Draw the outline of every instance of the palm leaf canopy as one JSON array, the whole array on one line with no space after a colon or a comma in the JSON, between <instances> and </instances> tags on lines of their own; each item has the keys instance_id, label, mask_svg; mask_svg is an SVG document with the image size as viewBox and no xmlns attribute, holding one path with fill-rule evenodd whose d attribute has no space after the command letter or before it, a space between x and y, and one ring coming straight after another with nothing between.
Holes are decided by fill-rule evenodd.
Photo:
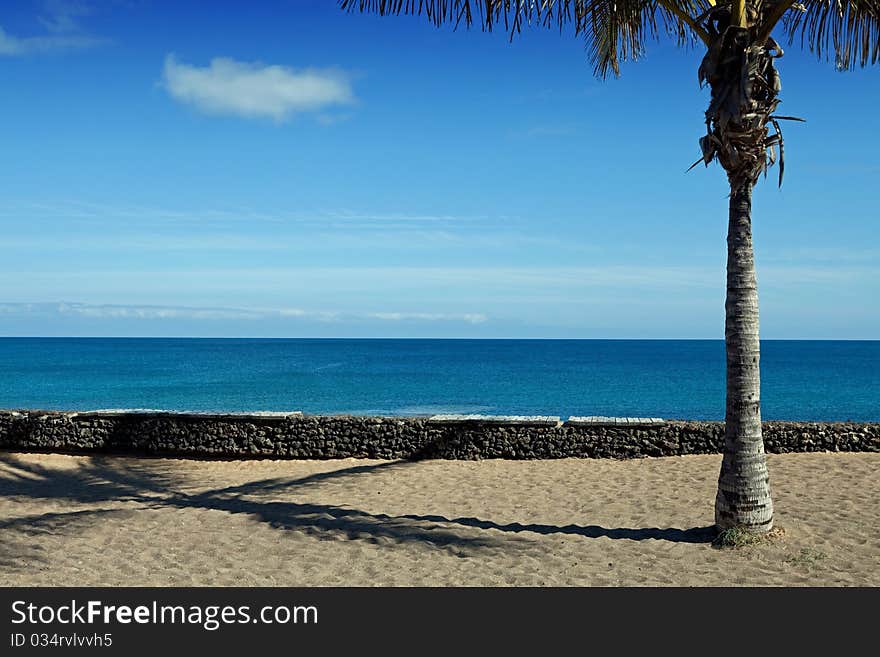
<instances>
[{"instance_id":1,"label":"palm leaf canopy","mask_svg":"<svg viewBox=\"0 0 880 657\"><path fill-rule=\"evenodd\" d=\"M833 56L838 69L850 69L880 62L880 0L804 0L800 3L785 3L789 8L783 16L782 26L791 43L799 42L822 58L828 59Z\"/></svg>"},{"instance_id":2,"label":"palm leaf canopy","mask_svg":"<svg viewBox=\"0 0 880 657\"><path fill-rule=\"evenodd\" d=\"M711 34L702 22L708 10L729 5L733 14L738 9L753 20L759 34L768 37L779 21L790 42L799 43L822 58L833 55L838 68L850 68L880 61L880 0L746 0L545 0L338 0L344 10L376 13L382 15L407 14L422 15L435 25L451 24L480 25L484 30L505 29L512 38L526 26L537 25L563 30L571 28L585 40L590 60L597 75L604 77L610 71L618 75L621 62L637 59L644 54L646 41L669 36L680 45L689 45L701 40L708 45Z\"/></svg>"}]
</instances>

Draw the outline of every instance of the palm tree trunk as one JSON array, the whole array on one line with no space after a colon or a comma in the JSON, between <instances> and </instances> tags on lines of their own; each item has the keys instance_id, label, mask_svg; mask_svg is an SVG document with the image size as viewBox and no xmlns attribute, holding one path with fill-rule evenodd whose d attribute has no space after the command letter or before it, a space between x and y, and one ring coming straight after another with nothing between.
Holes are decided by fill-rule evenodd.
<instances>
[{"instance_id":1,"label":"palm tree trunk","mask_svg":"<svg viewBox=\"0 0 880 657\"><path fill-rule=\"evenodd\" d=\"M767 532L772 528L773 510L762 433L760 403L758 297L751 234L751 209L752 183L735 183L732 179L729 214L725 339L726 345L726 406L724 451L715 506L715 521L719 530L738 527L757 532Z\"/></svg>"}]
</instances>

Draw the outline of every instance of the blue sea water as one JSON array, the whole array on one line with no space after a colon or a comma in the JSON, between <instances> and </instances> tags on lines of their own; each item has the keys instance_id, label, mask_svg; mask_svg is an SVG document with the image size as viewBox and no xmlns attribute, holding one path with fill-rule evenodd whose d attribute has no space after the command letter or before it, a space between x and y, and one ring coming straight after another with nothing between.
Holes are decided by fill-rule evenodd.
<instances>
[{"instance_id":1,"label":"blue sea water","mask_svg":"<svg viewBox=\"0 0 880 657\"><path fill-rule=\"evenodd\" d=\"M0 338L0 408L85 409L129 408L204 411L264 411L297 410L318 414L424 415L446 413L642 416L688 419L724 419L724 348L723 341L575 340L290 339ZM763 341L762 346L762 417L772 420L880 421L880 341Z\"/></svg>"}]
</instances>

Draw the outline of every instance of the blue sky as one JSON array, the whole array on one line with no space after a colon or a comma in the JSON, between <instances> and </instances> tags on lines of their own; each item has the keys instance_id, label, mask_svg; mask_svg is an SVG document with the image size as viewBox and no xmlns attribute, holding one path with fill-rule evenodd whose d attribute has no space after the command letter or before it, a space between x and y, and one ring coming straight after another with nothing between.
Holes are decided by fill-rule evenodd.
<instances>
[{"instance_id":1,"label":"blue sky","mask_svg":"<svg viewBox=\"0 0 880 657\"><path fill-rule=\"evenodd\" d=\"M512 44L500 33L432 28L423 18L346 15L329 0L215 4L137 0L110 2L21 0L0 5L0 65L6 90L2 106L0 335L104 335L637 338L722 338L727 188L720 168L685 170L697 157L708 93L696 84L700 53L652 43L644 60L624 65L620 79L595 80L580 40L554 31L530 30ZM880 338L878 188L880 169L880 67L843 73L792 46L781 61L783 113L803 116L808 124L786 124L786 184L762 180L753 203L763 338Z\"/></svg>"}]
</instances>

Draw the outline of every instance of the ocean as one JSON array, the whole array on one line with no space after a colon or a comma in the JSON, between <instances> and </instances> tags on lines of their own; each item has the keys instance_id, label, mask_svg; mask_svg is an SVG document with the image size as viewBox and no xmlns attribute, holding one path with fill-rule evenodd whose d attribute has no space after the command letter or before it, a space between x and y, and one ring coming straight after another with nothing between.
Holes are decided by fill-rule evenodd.
<instances>
[{"instance_id":1,"label":"ocean","mask_svg":"<svg viewBox=\"0 0 880 657\"><path fill-rule=\"evenodd\" d=\"M59 338L0 338L0 408L82 410L107 409L155 409L189 411L301 411L314 414L421 415L448 413L630 416L717 420L724 417L724 341L702 340L553 340ZM765 420L880 421L880 341L762 341L762 413Z\"/></svg>"}]
</instances>

